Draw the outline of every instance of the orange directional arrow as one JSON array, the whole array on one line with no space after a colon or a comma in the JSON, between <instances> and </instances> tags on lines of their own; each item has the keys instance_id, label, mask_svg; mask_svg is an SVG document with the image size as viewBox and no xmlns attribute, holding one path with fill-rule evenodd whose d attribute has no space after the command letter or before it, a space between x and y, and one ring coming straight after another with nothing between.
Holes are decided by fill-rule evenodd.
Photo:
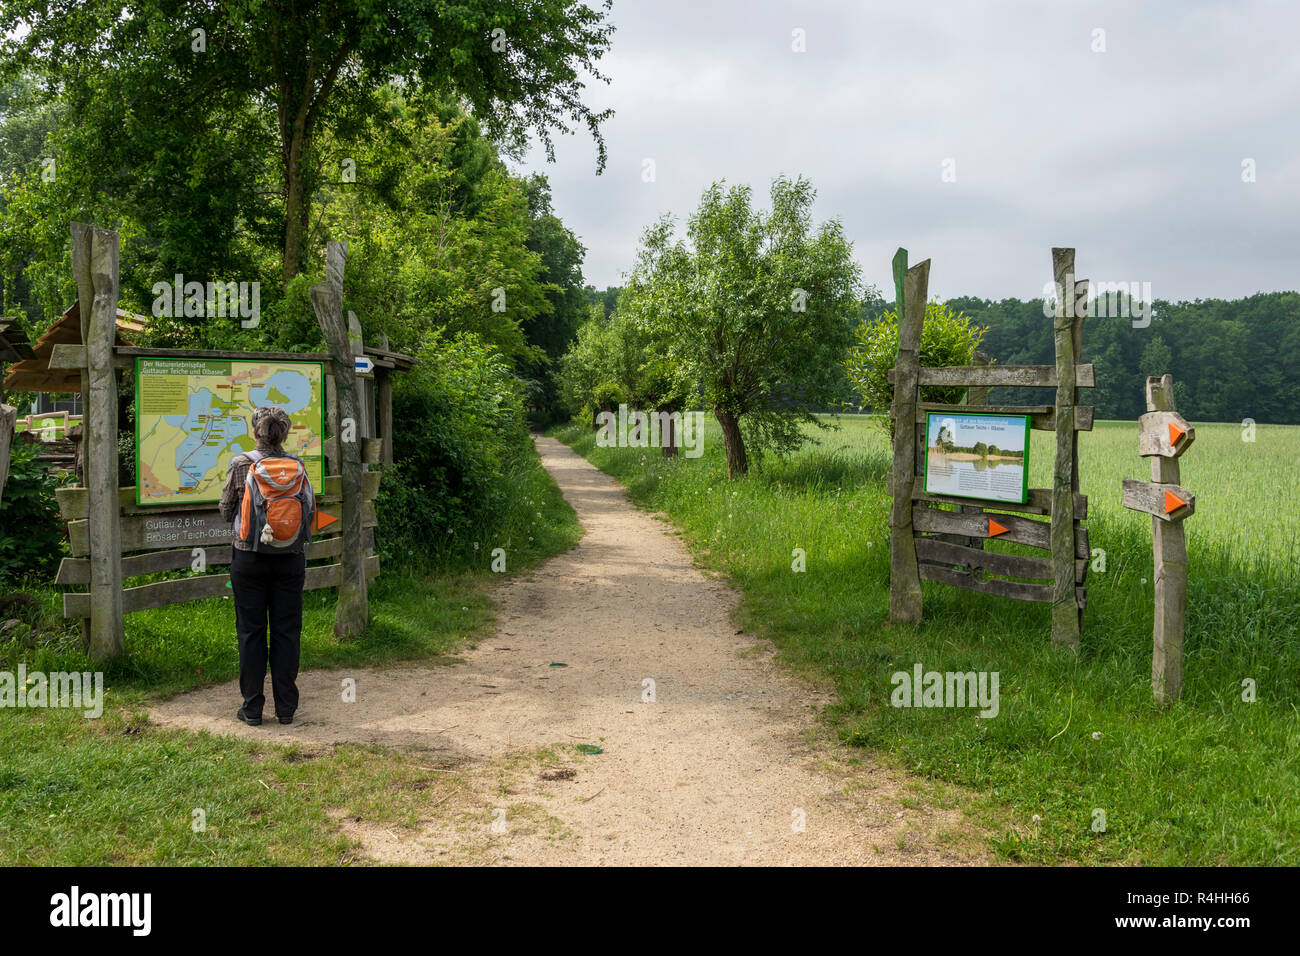
<instances>
[{"instance_id":1,"label":"orange directional arrow","mask_svg":"<svg viewBox=\"0 0 1300 956\"><path fill-rule=\"evenodd\" d=\"M329 525L339 520L337 517L330 515L318 510L315 515L312 531L318 531L322 530Z\"/></svg>"},{"instance_id":2,"label":"orange directional arrow","mask_svg":"<svg viewBox=\"0 0 1300 956\"><path fill-rule=\"evenodd\" d=\"M1166 490L1164 498L1165 502L1165 513L1169 514L1187 505L1187 502L1172 492Z\"/></svg>"},{"instance_id":3,"label":"orange directional arrow","mask_svg":"<svg viewBox=\"0 0 1300 956\"><path fill-rule=\"evenodd\" d=\"M1186 431L1180 427L1174 422L1168 422L1169 442L1171 446L1176 446L1178 440L1186 434Z\"/></svg>"},{"instance_id":4,"label":"orange directional arrow","mask_svg":"<svg viewBox=\"0 0 1300 956\"><path fill-rule=\"evenodd\" d=\"M1010 530L990 517L988 524L988 537L994 537L1000 534L1008 532Z\"/></svg>"}]
</instances>

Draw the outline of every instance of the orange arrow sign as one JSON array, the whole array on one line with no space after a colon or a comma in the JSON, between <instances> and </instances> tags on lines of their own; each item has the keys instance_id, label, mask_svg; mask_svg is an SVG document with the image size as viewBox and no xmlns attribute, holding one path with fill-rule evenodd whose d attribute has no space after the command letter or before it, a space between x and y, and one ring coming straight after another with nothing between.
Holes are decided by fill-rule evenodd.
<instances>
[{"instance_id":1,"label":"orange arrow sign","mask_svg":"<svg viewBox=\"0 0 1300 956\"><path fill-rule=\"evenodd\" d=\"M1165 491L1164 499L1165 503L1165 512L1168 514L1186 506L1187 502L1174 493L1169 491Z\"/></svg>"},{"instance_id":2,"label":"orange arrow sign","mask_svg":"<svg viewBox=\"0 0 1300 956\"><path fill-rule=\"evenodd\" d=\"M1010 530L990 517L988 524L988 536L990 538L1009 531Z\"/></svg>"},{"instance_id":3,"label":"orange arrow sign","mask_svg":"<svg viewBox=\"0 0 1300 956\"><path fill-rule=\"evenodd\" d=\"M1175 446L1180 438L1186 434L1186 431L1180 427L1174 422L1168 422L1169 442L1171 446Z\"/></svg>"},{"instance_id":4,"label":"orange arrow sign","mask_svg":"<svg viewBox=\"0 0 1300 956\"><path fill-rule=\"evenodd\" d=\"M315 515L312 530L317 531L322 530L329 525L339 520L337 517L330 515L318 510Z\"/></svg>"}]
</instances>

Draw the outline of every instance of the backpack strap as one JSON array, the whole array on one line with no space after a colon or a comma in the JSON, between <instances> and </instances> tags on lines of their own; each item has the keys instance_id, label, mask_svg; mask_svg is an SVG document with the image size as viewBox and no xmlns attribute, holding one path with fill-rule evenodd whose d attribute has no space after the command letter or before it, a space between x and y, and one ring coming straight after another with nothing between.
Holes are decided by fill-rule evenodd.
<instances>
[{"instance_id":1,"label":"backpack strap","mask_svg":"<svg viewBox=\"0 0 1300 956\"><path fill-rule=\"evenodd\" d=\"M244 453L245 456L253 463L260 461L264 456L260 451L252 450Z\"/></svg>"}]
</instances>

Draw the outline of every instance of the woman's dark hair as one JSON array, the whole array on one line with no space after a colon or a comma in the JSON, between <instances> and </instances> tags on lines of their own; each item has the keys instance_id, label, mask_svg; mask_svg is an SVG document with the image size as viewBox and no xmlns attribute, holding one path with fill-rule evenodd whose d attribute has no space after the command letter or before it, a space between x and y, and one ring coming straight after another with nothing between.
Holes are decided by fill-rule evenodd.
<instances>
[{"instance_id":1,"label":"woman's dark hair","mask_svg":"<svg viewBox=\"0 0 1300 956\"><path fill-rule=\"evenodd\" d=\"M289 417L283 409L275 406L268 406L255 409L252 416L252 428L254 438L260 443L264 442L274 447L280 447L288 435L291 425Z\"/></svg>"}]
</instances>

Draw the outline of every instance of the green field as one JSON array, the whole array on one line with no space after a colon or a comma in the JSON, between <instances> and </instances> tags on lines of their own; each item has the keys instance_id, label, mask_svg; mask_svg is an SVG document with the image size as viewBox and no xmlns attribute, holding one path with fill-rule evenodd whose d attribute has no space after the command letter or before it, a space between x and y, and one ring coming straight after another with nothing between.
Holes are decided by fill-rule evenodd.
<instances>
[{"instance_id":1,"label":"green field","mask_svg":"<svg viewBox=\"0 0 1300 956\"><path fill-rule=\"evenodd\" d=\"M774 640L785 660L801 671L833 681L840 699L825 715L846 743L867 747L907 770L969 787L999 825L995 848L1009 860L1193 864L1300 864L1300 620L1297 557L1300 427L1258 426L1254 443L1243 442L1240 425L1196 424L1196 443L1183 455L1181 484L1197 495L1196 513L1187 520L1190 582L1183 700L1163 711L1153 705L1150 686L1152 599L1151 518L1121 508L1121 478L1150 479L1148 462L1138 456L1135 422L1102 422L1080 438L1082 490L1089 498L1090 546L1105 550L1105 571L1091 571L1081 655L1050 647L1050 605L1027 604L925 583L925 620L916 626L888 627L888 444L880 428L855 415L794 456L734 482L727 482L719 430L709 418L703 458L669 460L655 450L597 448L586 428L563 428L557 435L628 485L639 504L664 511L681 529L703 564L727 573L742 593L739 624ZM969 709L890 707L891 674L921 663L926 671L999 671L1001 708L997 718L978 720ZM1049 487L1053 436L1034 432L1030 487ZM806 551L806 572L792 572L792 551ZM1257 701L1242 700L1246 680L1255 682ZM1105 812L1105 831L1093 830L1097 809Z\"/></svg>"}]
</instances>

